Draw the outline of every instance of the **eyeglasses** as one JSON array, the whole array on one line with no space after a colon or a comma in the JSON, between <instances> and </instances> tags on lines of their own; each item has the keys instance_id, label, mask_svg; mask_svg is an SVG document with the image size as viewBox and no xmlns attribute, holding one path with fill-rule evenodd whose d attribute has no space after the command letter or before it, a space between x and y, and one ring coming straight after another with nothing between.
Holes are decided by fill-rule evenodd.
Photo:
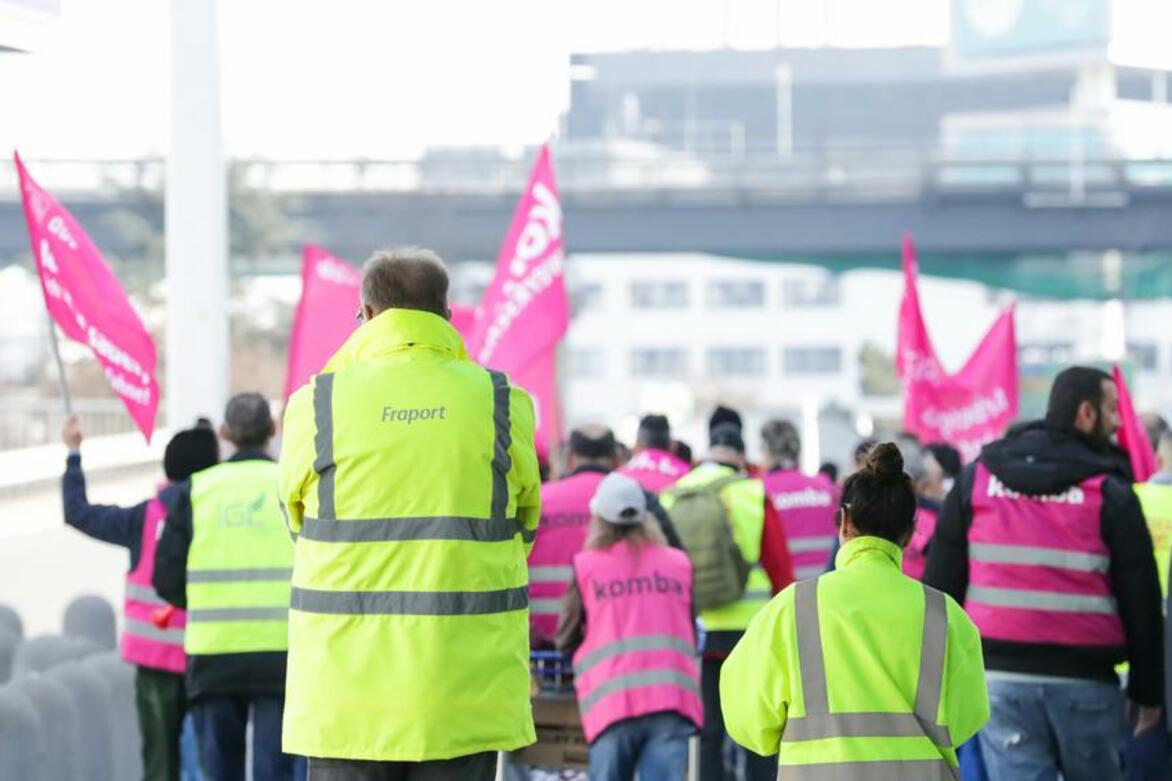
<instances>
[{"instance_id":1,"label":"eyeglasses","mask_svg":"<svg viewBox=\"0 0 1172 781\"><path fill-rule=\"evenodd\" d=\"M363 307L359 307L355 316L356 321L359 326L365 323L366 319L365 311Z\"/></svg>"}]
</instances>

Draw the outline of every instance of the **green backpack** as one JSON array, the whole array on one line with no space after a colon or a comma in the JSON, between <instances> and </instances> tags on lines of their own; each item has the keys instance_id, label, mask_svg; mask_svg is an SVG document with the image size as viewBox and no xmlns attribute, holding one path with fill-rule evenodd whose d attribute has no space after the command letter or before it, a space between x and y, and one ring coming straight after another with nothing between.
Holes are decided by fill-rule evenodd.
<instances>
[{"instance_id":1,"label":"green backpack","mask_svg":"<svg viewBox=\"0 0 1172 781\"><path fill-rule=\"evenodd\" d=\"M732 483L746 478L732 474L702 486L667 489L662 495L669 498L669 516L692 562L694 571L694 596L698 609L702 610L721 606L742 599L751 567L745 559L735 539L728 509L720 496L720 491Z\"/></svg>"}]
</instances>

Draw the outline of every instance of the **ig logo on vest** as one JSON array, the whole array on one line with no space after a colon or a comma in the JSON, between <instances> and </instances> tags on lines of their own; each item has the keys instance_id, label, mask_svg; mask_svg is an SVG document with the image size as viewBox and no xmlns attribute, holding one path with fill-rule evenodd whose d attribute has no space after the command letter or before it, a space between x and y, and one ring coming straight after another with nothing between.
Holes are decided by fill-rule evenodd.
<instances>
[{"instance_id":1,"label":"ig logo on vest","mask_svg":"<svg viewBox=\"0 0 1172 781\"><path fill-rule=\"evenodd\" d=\"M604 582L592 581L594 599L601 600L609 598L619 598L652 593L684 595L683 584L678 580L661 575L658 571L654 571L651 577L644 576L632 577L624 579L614 579Z\"/></svg>"},{"instance_id":2,"label":"ig logo on vest","mask_svg":"<svg viewBox=\"0 0 1172 781\"><path fill-rule=\"evenodd\" d=\"M259 527L264 525L257 517L265 503L266 494L262 493L254 501L247 503L236 502L225 504L220 511L220 526L237 528L244 527Z\"/></svg>"}]
</instances>

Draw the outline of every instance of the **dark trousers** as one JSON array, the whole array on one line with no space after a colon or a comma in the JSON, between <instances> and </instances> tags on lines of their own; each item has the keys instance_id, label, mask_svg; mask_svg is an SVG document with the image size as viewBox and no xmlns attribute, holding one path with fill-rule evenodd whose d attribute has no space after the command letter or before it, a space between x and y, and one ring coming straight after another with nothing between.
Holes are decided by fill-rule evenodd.
<instances>
[{"instance_id":1,"label":"dark trousers","mask_svg":"<svg viewBox=\"0 0 1172 781\"><path fill-rule=\"evenodd\" d=\"M179 781L181 768L180 741L185 713L187 708L184 677L182 673L175 673L138 666L135 683L136 704L142 742L143 781Z\"/></svg>"},{"instance_id":2,"label":"dark trousers","mask_svg":"<svg viewBox=\"0 0 1172 781\"><path fill-rule=\"evenodd\" d=\"M309 758L309 781L495 781L498 756L497 752L487 752L444 760L413 762L387 762Z\"/></svg>"},{"instance_id":3,"label":"dark trousers","mask_svg":"<svg viewBox=\"0 0 1172 781\"><path fill-rule=\"evenodd\" d=\"M253 756L252 781L295 781L300 774L297 759L281 752L281 729L284 698L276 695L205 695L197 698L192 705L201 769L205 776L212 781L245 781L246 747L246 731L251 711L253 731L252 752Z\"/></svg>"},{"instance_id":4,"label":"dark trousers","mask_svg":"<svg viewBox=\"0 0 1172 781\"><path fill-rule=\"evenodd\" d=\"M733 781L735 774L725 772L724 747L727 736L720 704L719 684L724 658L704 656L701 666L701 687L705 721L701 732L699 772L699 781ZM744 757L746 781L774 781L778 773L778 756L763 757L738 746L736 751Z\"/></svg>"}]
</instances>

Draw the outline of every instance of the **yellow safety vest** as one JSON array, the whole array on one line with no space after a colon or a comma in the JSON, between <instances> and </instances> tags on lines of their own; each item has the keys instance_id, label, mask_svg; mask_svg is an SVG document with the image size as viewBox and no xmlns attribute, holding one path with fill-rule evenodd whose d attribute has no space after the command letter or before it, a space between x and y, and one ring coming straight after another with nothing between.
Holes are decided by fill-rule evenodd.
<instances>
[{"instance_id":1,"label":"yellow safety vest","mask_svg":"<svg viewBox=\"0 0 1172 781\"><path fill-rule=\"evenodd\" d=\"M530 703L527 557L540 515L540 481L534 445L534 411L528 395L501 375L469 362L458 334L444 319L425 312L392 309L360 327L320 375L291 397L285 417L280 489L292 530L298 533L290 623L290 647L283 738L284 750L299 755L379 761L425 761L522 747L535 741Z\"/></svg>"},{"instance_id":2,"label":"yellow safety vest","mask_svg":"<svg viewBox=\"0 0 1172 781\"><path fill-rule=\"evenodd\" d=\"M1172 484L1141 483L1134 486L1135 492L1140 501L1144 515L1152 540L1163 596L1167 598L1170 557L1172 554Z\"/></svg>"},{"instance_id":3,"label":"yellow safety vest","mask_svg":"<svg viewBox=\"0 0 1172 781\"><path fill-rule=\"evenodd\" d=\"M764 570L759 566L764 519L765 490L761 480L747 478L730 483L720 491L720 496L726 507L733 527L733 536L746 562L754 565L749 575L743 597L738 601L701 611L699 616L707 631L738 631L746 629L752 619L769 601L772 595L772 584ZM735 474L732 468L720 464L706 463L697 467L674 484L672 488L697 488ZM664 508L670 511L673 499L669 493L659 496Z\"/></svg>"},{"instance_id":4,"label":"yellow safety vest","mask_svg":"<svg viewBox=\"0 0 1172 781\"><path fill-rule=\"evenodd\" d=\"M288 611L294 547L281 515L277 499L277 465L271 461L258 459L226 462L195 474L191 477L192 536L187 565L187 627L184 639L186 653L195 655L280 651L288 649Z\"/></svg>"},{"instance_id":5,"label":"yellow safety vest","mask_svg":"<svg viewBox=\"0 0 1172 781\"><path fill-rule=\"evenodd\" d=\"M954 600L901 574L901 550L891 542L874 537L858 537L845 544L836 557L836 571L789 586L759 614L723 666L720 685L722 710L727 730L736 741L762 755L778 754L782 778L800 781L932 781L958 778L955 748L971 738L988 719L989 713L979 632Z\"/></svg>"}]
</instances>

